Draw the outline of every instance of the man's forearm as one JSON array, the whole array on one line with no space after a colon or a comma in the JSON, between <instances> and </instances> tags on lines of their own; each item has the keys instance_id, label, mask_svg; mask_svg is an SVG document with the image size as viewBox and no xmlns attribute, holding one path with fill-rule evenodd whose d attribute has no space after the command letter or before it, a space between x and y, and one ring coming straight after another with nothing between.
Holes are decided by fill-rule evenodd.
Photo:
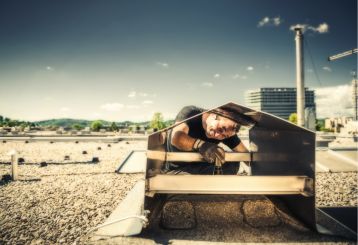
<instances>
[{"instance_id":1,"label":"man's forearm","mask_svg":"<svg viewBox=\"0 0 358 245\"><path fill-rule=\"evenodd\" d=\"M178 131L173 133L171 144L180 150L187 151L191 151L193 147L194 143L196 139L193 138L188 135L184 132L180 131Z\"/></svg>"},{"instance_id":2,"label":"man's forearm","mask_svg":"<svg viewBox=\"0 0 358 245\"><path fill-rule=\"evenodd\" d=\"M250 151L246 148L246 147L241 141L240 144L233 149L234 152L246 153ZM250 165L250 161L242 161L245 163L249 166Z\"/></svg>"}]
</instances>

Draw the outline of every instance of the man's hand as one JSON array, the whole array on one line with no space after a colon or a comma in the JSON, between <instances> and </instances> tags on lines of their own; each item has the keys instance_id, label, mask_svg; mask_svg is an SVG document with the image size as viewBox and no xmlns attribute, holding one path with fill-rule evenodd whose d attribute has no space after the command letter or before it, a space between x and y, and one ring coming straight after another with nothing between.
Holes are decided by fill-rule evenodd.
<instances>
[{"instance_id":1,"label":"man's hand","mask_svg":"<svg viewBox=\"0 0 358 245\"><path fill-rule=\"evenodd\" d=\"M199 150L200 153L207 162L211 163L215 163L217 159L221 164L223 164L225 163L225 153L224 149L220 147L216 144L208 142L204 142L204 143L200 145Z\"/></svg>"}]
</instances>

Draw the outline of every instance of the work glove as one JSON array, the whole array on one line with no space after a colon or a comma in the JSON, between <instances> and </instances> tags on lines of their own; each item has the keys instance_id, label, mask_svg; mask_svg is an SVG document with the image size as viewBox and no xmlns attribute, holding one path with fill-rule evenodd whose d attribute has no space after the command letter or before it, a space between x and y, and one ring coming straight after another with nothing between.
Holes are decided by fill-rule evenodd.
<instances>
[{"instance_id":1,"label":"work glove","mask_svg":"<svg viewBox=\"0 0 358 245\"><path fill-rule=\"evenodd\" d=\"M208 142L204 142L204 143L200 145L198 149L200 154L201 154L206 161L210 163L216 163L217 160L220 165L221 165L225 163L225 153L224 149L220 147L216 144Z\"/></svg>"}]
</instances>

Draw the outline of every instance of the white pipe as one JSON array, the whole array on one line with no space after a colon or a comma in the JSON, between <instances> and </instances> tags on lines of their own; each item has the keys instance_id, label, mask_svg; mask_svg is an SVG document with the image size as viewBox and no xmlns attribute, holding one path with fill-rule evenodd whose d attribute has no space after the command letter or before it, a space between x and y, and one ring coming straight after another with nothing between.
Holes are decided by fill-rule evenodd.
<instances>
[{"instance_id":1,"label":"white pipe","mask_svg":"<svg viewBox=\"0 0 358 245\"><path fill-rule=\"evenodd\" d=\"M304 76L304 66L303 45L303 38L302 29L300 28L295 28L296 34L295 40L296 44L296 75L297 97L297 125L303 127L305 126L304 118L305 100Z\"/></svg>"},{"instance_id":2,"label":"white pipe","mask_svg":"<svg viewBox=\"0 0 358 245\"><path fill-rule=\"evenodd\" d=\"M12 180L16 181L17 179L18 181L18 163L17 154L15 150L12 150L9 154L11 157L11 172Z\"/></svg>"}]
</instances>

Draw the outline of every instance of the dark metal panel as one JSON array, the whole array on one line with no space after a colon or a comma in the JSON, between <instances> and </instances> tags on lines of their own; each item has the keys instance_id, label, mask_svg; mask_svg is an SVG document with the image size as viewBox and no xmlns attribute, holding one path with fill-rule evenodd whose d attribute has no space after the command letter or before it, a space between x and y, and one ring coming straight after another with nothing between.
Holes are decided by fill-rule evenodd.
<instances>
[{"instance_id":1,"label":"dark metal panel","mask_svg":"<svg viewBox=\"0 0 358 245\"><path fill-rule=\"evenodd\" d=\"M316 209L317 223L319 228L318 231L324 233L334 235L338 235L352 239L357 241L357 207L321 207Z\"/></svg>"},{"instance_id":2,"label":"dark metal panel","mask_svg":"<svg viewBox=\"0 0 358 245\"><path fill-rule=\"evenodd\" d=\"M169 130L168 128L161 131L159 131L148 136L148 145L147 149L149 150L153 150L157 151L166 152L166 146L165 146L167 135ZM161 169L165 162L165 161L160 160L156 160L147 158L146 174L146 178L148 178L160 173Z\"/></svg>"},{"instance_id":3,"label":"dark metal panel","mask_svg":"<svg viewBox=\"0 0 358 245\"><path fill-rule=\"evenodd\" d=\"M289 161L256 161L252 162L252 174L255 175L305 175L315 180L315 133L298 127L288 130L293 125L283 125L289 123L276 118L269 118L265 114L260 120L250 131L250 145L259 153L268 153L274 155L282 153L290 155ZM294 215L314 230L316 226L315 215L315 197L304 197L296 195L290 196L280 196ZM265 125L268 127L263 127L258 125ZM264 120L269 119L268 122Z\"/></svg>"},{"instance_id":4,"label":"dark metal panel","mask_svg":"<svg viewBox=\"0 0 358 245\"><path fill-rule=\"evenodd\" d=\"M321 207L320 209L335 219L343 224L349 228L357 234L357 207Z\"/></svg>"},{"instance_id":5,"label":"dark metal panel","mask_svg":"<svg viewBox=\"0 0 358 245\"><path fill-rule=\"evenodd\" d=\"M250 130L250 144L252 148L255 148L255 152L269 154L273 156L281 154L289 155L290 157L285 161L255 161L252 165L252 170L254 175L305 175L314 178L315 162L315 135L311 133L295 131L287 131L278 129L274 130L270 130L256 126Z\"/></svg>"}]
</instances>

